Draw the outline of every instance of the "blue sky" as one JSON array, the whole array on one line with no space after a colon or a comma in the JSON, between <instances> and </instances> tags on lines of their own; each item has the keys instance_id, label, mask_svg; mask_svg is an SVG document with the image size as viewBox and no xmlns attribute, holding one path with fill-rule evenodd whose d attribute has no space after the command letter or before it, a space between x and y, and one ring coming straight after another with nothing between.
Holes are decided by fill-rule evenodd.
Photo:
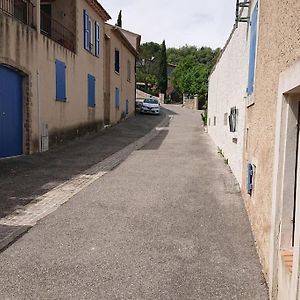
<instances>
[{"instance_id":1,"label":"blue sky","mask_svg":"<svg viewBox=\"0 0 300 300\"><path fill-rule=\"evenodd\" d=\"M123 12L123 27L127 29L138 33L142 35L142 42L154 41L160 43L165 39L168 47L177 47L185 45L208 46L214 48L223 46L231 31L234 23L235 13L235 6L236 0L187 0L183 1L175 0L171 1L163 0L98 0L113 18L109 23L115 24L120 8Z\"/></svg>"}]
</instances>

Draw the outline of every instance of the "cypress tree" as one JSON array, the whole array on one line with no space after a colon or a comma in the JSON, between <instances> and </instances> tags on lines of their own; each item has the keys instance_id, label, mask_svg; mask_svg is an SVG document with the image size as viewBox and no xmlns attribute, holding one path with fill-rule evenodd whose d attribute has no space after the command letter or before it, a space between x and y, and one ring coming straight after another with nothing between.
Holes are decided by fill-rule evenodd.
<instances>
[{"instance_id":1,"label":"cypress tree","mask_svg":"<svg viewBox=\"0 0 300 300\"><path fill-rule=\"evenodd\" d=\"M167 54L165 40L164 40L161 47L160 63L159 70L159 89L161 93L165 94L167 89L168 82L167 69Z\"/></svg>"},{"instance_id":2,"label":"cypress tree","mask_svg":"<svg viewBox=\"0 0 300 300\"><path fill-rule=\"evenodd\" d=\"M120 10L117 21L116 26L120 27L121 29L122 27L122 10Z\"/></svg>"}]
</instances>

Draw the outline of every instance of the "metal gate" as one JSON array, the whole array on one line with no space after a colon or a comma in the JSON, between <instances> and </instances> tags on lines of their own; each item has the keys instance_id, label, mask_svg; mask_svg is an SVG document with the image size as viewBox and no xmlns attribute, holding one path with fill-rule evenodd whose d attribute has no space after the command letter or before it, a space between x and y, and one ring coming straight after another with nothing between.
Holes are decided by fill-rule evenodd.
<instances>
[{"instance_id":1,"label":"metal gate","mask_svg":"<svg viewBox=\"0 0 300 300\"><path fill-rule=\"evenodd\" d=\"M23 153L23 123L22 86L23 78L21 75L14 71L1 65L0 66L0 157L7 157L19 155Z\"/></svg>"}]
</instances>

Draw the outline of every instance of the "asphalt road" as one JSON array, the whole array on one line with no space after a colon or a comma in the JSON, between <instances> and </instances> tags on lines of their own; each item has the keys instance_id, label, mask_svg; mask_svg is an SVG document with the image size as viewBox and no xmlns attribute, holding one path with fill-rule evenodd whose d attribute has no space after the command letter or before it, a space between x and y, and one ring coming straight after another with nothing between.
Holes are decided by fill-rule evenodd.
<instances>
[{"instance_id":1,"label":"asphalt road","mask_svg":"<svg viewBox=\"0 0 300 300\"><path fill-rule=\"evenodd\" d=\"M125 162L78 194L65 205L42 221L10 247L0 254L0 299L187 299L267 299L267 293L247 217L240 194L236 190L235 181L207 135L203 132L199 114L177 107L168 107L175 112L169 127L161 129L160 135L142 149L133 153Z\"/></svg>"}]
</instances>

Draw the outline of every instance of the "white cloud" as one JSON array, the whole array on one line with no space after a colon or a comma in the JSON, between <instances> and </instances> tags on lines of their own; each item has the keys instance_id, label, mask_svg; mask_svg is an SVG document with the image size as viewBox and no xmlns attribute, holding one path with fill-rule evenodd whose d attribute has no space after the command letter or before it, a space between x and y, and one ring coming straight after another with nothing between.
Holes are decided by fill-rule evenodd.
<instances>
[{"instance_id":1,"label":"white cloud","mask_svg":"<svg viewBox=\"0 0 300 300\"><path fill-rule=\"evenodd\" d=\"M175 0L171 1L163 0L154 0L150 1L142 0L100 0L101 5L108 11L112 18L111 24L116 23L117 18L120 8L123 12L123 27L138 33L142 35L142 42L154 41L160 43L165 39L168 47L178 47L186 44L200 46L222 47L227 39L233 27L235 15L235 6L236 0L187 0L183 1Z\"/></svg>"}]
</instances>

